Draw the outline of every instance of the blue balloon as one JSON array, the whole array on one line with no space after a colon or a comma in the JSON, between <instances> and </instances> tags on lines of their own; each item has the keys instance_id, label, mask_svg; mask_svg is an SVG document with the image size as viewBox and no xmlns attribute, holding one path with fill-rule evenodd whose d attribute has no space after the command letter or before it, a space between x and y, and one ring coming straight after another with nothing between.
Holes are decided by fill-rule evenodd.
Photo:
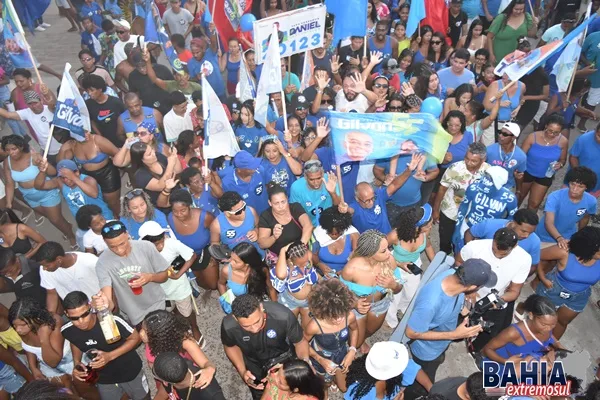
<instances>
[{"instance_id":1,"label":"blue balloon","mask_svg":"<svg viewBox=\"0 0 600 400\"><path fill-rule=\"evenodd\" d=\"M438 98L434 97L429 97L422 102L421 108L420 112L427 113L432 115L436 118L439 118L442 113L443 109L442 102Z\"/></svg>"},{"instance_id":2,"label":"blue balloon","mask_svg":"<svg viewBox=\"0 0 600 400\"><path fill-rule=\"evenodd\" d=\"M253 24L255 20L256 22L256 18L253 14L249 13L248 14L244 14L240 19L240 25L242 32L251 32L253 29Z\"/></svg>"}]
</instances>

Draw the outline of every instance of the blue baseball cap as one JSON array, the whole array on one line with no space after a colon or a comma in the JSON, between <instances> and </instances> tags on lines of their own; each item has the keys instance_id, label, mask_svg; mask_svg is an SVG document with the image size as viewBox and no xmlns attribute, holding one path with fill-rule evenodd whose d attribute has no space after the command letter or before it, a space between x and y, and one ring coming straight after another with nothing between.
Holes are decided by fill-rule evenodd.
<instances>
[{"instance_id":1,"label":"blue baseball cap","mask_svg":"<svg viewBox=\"0 0 600 400\"><path fill-rule=\"evenodd\" d=\"M460 269L462 269L462 274L459 273L462 283L466 286L474 285L478 287L482 287L493 288L497 283L497 274L491 270L491 265L483 259L473 258L471 259L465 260Z\"/></svg>"},{"instance_id":2,"label":"blue baseball cap","mask_svg":"<svg viewBox=\"0 0 600 400\"><path fill-rule=\"evenodd\" d=\"M261 163L261 158L257 158L252 156L248 151L242 150L235 155L234 160L234 164L235 168L243 169L247 169L254 170L258 168Z\"/></svg>"},{"instance_id":3,"label":"blue baseball cap","mask_svg":"<svg viewBox=\"0 0 600 400\"><path fill-rule=\"evenodd\" d=\"M58 176L62 176L60 171L63 169L67 169L73 171L78 171L78 167L76 163L73 161L68 159L64 159L64 160L59 161L56 167L56 168L58 172Z\"/></svg>"}]
</instances>

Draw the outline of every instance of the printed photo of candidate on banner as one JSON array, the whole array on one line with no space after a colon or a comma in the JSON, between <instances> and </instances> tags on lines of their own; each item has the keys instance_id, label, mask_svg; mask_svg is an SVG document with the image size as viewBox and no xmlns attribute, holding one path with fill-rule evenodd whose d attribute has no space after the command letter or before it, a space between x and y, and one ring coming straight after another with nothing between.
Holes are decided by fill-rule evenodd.
<instances>
[{"instance_id":1,"label":"printed photo of candidate on banner","mask_svg":"<svg viewBox=\"0 0 600 400\"><path fill-rule=\"evenodd\" d=\"M427 114L379 113L367 114L330 112L330 122L331 134L336 156L336 163L340 165L346 162L384 159L399 155L413 154L418 152L430 154L438 163L442 161L447 150L452 137L444 130L439 122L434 116Z\"/></svg>"},{"instance_id":2,"label":"printed photo of candidate on banner","mask_svg":"<svg viewBox=\"0 0 600 400\"><path fill-rule=\"evenodd\" d=\"M280 53L280 57L286 57L294 54L301 53L323 46L324 38L324 31L326 15L326 7L323 5L315 5L277 15L269 18L265 18L254 22L254 39L257 64L262 64L265 59L270 37L273 31L273 25L277 27L279 33Z\"/></svg>"}]
</instances>

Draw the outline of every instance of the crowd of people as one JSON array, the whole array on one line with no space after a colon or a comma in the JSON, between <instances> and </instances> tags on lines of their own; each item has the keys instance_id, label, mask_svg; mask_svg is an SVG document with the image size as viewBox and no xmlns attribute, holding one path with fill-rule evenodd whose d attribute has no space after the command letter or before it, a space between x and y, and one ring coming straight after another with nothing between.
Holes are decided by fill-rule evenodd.
<instances>
[{"instance_id":1,"label":"crowd of people","mask_svg":"<svg viewBox=\"0 0 600 400\"><path fill-rule=\"evenodd\" d=\"M500 12L498 0L450 0L446 33L422 24L410 38L406 34L410 4L402 0L368 0L367 34L332 43L333 18L327 17L323 46L310 51L314 62L313 84L300 91L304 53L281 59L282 89L270 94L266 125L255 119L256 100L240 89L242 79L258 84L262 73L250 36L239 31L236 37L220 36L203 0L154 0L182 67L178 72L158 62L161 46L143 41L144 1L135 0L126 11L117 0L56 0L60 12L72 24L68 32L81 35L80 67L74 74L90 114L91 130L80 137L60 128L50 129L59 92L34 79L30 70L13 66L6 45L0 47L0 95L5 102L0 114L12 132L1 137L2 174L0 184L0 292L14 292L17 301L0 311L0 399L151 399L225 399L214 363L203 350L207 342L220 346L248 390L229 396L238 399L417 399L487 399L481 372L452 371L453 378L435 379L451 341L462 341L478 369L485 362L553 362L569 351L558 340L571 333L568 325L588 306L593 286L600 282L600 229L589 222L598 222L597 204L600 193L600 125L587 129L600 98L600 24L590 24L570 91L560 92L553 70L557 55L518 82L494 74L494 66L512 51L528 53L539 46L562 38L582 20L578 3L556 0L544 4L513 0ZM419 113L424 100L433 97L443 103L438 120L451 139L441 163L417 148L390 159L336 164L328 120L329 111L364 113ZM204 132L202 75L219 96L241 150L236 155L206 160L203 154ZM318 1L254 0L251 9L257 19L271 17ZM396 328L403 317L409 342L375 341L377 331ZM220 338L203 335L197 322L208 314L221 316ZM437 251L451 255L455 265L434 274L429 269ZM47 218L66 243L45 238L38 229ZM548 193L560 169L567 170L562 187ZM587 388L587 399L597 398L600 387L597 381ZM41 17L34 22L39 33L51 28ZM571 395L584 393L575 376ZM530 283L535 292L527 297L521 291ZM216 290L221 310L209 299ZM495 305L480 310L483 298ZM239 76L242 62L249 77ZM580 130L571 147L569 135ZM431 239L438 230L440 246ZM72 215L63 215L62 202ZM595 13L600 1L591 1Z\"/></svg>"}]
</instances>

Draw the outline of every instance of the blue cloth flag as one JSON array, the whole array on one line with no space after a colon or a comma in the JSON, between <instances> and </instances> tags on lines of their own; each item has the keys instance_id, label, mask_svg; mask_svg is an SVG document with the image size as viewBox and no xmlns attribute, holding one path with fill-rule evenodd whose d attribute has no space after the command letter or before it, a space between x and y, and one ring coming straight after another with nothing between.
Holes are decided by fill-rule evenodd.
<instances>
[{"instance_id":1,"label":"blue cloth flag","mask_svg":"<svg viewBox=\"0 0 600 400\"><path fill-rule=\"evenodd\" d=\"M4 28L3 32L5 41L5 48L13 63L16 68L33 68L27 43L24 37L24 32L17 14L14 8L11 0L5 0L2 11Z\"/></svg>"},{"instance_id":2,"label":"blue cloth flag","mask_svg":"<svg viewBox=\"0 0 600 400\"><path fill-rule=\"evenodd\" d=\"M340 165L347 162L384 159L399 155L411 154L416 152L429 153L438 163L442 161L447 150L452 137L442 127L438 120L430 114L380 113L365 114L332 112L329 113L330 120L331 136L335 152L336 164Z\"/></svg>"},{"instance_id":3,"label":"blue cloth flag","mask_svg":"<svg viewBox=\"0 0 600 400\"><path fill-rule=\"evenodd\" d=\"M333 40L334 46L341 40L349 36L365 36L367 31L366 17L367 15L367 6L368 2L364 0L326 0L325 4L327 8L327 12L334 15Z\"/></svg>"},{"instance_id":4,"label":"blue cloth flag","mask_svg":"<svg viewBox=\"0 0 600 400\"><path fill-rule=\"evenodd\" d=\"M85 140L85 131L91 132L91 126L89 112L84 100L80 94L79 90L70 74L71 65L66 62L59 93L57 97L57 102L52 123L56 126L63 128L70 131L70 136L80 142Z\"/></svg>"},{"instance_id":5,"label":"blue cloth flag","mask_svg":"<svg viewBox=\"0 0 600 400\"><path fill-rule=\"evenodd\" d=\"M157 10L152 0L146 0L146 12L144 37L146 42L160 44L171 66L176 73L183 73L182 63L174 49Z\"/></svg>"},{"instance_id":6,"label":"blue cloth flag","mask_svg":"<svg viewBox=\"0 0 600 400\"><path fill-rule=\"evenodd\" d=\"M425 5L424 0L413 0L410 4L409 16L408 17L406 29L406 37L411 37L417 30L422 19L426 17Z\"/></svg>"}]
</instances>

